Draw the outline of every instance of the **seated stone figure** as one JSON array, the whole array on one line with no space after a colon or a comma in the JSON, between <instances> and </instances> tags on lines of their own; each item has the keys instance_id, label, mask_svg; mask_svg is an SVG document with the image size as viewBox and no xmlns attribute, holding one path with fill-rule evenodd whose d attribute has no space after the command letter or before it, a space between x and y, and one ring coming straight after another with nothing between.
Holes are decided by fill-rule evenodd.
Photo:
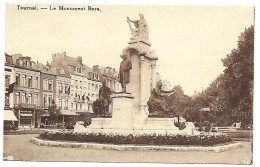
<instances>
[{"instance_id":1,"label":"seated stone figure","mask_svg":"<svg viewBox=\"0 0 260 167\"><path fill-rule=\"evenodd\" d=\"M162 82L158 82L156 86L157 87L153 89L150 97L148 102L146 103L148 104L149 116L155 116L162 115L166 114L169 110L166 107L166 103L165 96L161 94L164 93L170 93L174 91L163 91L162 88Z\"/></svg>"}]
</instances>

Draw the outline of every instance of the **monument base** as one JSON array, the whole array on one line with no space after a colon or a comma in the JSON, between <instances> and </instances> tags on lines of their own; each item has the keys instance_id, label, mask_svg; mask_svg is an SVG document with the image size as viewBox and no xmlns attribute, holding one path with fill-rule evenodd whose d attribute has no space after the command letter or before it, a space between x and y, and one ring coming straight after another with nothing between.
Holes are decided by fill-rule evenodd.
<instances>
[{"instance_id":1,"label":"monument base","mask_svg":"<svg viewBox=\"0 0 260 167\"><path fill-rule=\"evenodd\" d=\"M177 118L148 118L142 111L142 107L136 108L133 107L133 95L126 93L119 93L112 95L113 103L113 109L112 118L92 118L91 124L85 128L82 123L76 124L73 132L82 132L93 133L91 132L99 133L112 134L110 133L116 134L127 135L134 134L132 135L146 134L169 135L174 135L178 134L183 135L194 135L198 134L193 123L189 122L186 122L186 128L182 130L178 130L180 129L173 124L177 121Z\"/></svg>"}]
</instances>

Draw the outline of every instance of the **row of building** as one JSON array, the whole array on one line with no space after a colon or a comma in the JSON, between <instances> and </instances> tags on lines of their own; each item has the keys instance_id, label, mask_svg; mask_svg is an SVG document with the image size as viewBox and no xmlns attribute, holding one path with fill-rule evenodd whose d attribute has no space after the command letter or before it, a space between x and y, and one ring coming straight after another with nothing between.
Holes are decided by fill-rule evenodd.
<instances>
[{"instance_id":1,"label":"row of building","mask_svg":"<svg viewBox=\"0 0 260 167\"><path fill-rule=\"evenodd\" d=\"M92 104L98 97L99 90L102 85L102 80L106 81L107 85L113 92L121 92L121 86L118 80L118 72L114 69L110 67L104 67L96 65L91 68L82 63L82 58L80 57L74 58L69 56L68 57L64 51L62 54L53 54L51 62L45 65L31 60L31 57L23 56L20 54L11 55L5 54L5 110L12 110L18 121L18 126L27 126L38 127L42 124L49 124L50 122L48 107L52 104L53 100L60 110L62 115L65 120L71 116L81 114L81 113L92 112Z\"/></svg>"}]
</instances>

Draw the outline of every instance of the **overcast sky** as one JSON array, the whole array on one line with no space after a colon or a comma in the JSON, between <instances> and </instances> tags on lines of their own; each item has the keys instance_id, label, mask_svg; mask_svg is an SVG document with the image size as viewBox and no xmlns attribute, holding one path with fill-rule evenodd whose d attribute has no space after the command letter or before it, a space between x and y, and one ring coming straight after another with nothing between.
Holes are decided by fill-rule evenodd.
<instances>
[{"instance_id":1,"label":"overcast sky","mask_svg":"<svg viewBox=\"0 0 260 167\"><path fill-rule=\"evenodd\" d=\"M76 57L81 56L84 63L90 67L97 64L104 66L109 66L118 69L121 61L120 55L123 48L127 46L131 35L128 24L126 21L127 15L132 19L139 19L138 13L143 13L148 24L149 32L149 40L151 44L151 50L154 50L159 58L157 62L157 70L163 79L167 79L174 85L181 85L186 95L191 95L196 91L200 91L208 86L224 69L221 60L234 48L236 48L238 36L247 28L254 23L254 7L211 7L206 6L200 7L196 6L111 6L97 5L92 7L98 7L102 10L100 12L80 11L52 11L48 10L28 11L19 11L14 4L5 6L6 7L6 53L11 54L21 53L24 56L31 56L32 60L44 63L51 60L52 53L57 53L66 52L68 56ZM49 7L49 5L38 5L38 7ZM75 5L79 7L88 5ZM74 5L63 5L69 7Z\"/></svg>"}]
</instances>

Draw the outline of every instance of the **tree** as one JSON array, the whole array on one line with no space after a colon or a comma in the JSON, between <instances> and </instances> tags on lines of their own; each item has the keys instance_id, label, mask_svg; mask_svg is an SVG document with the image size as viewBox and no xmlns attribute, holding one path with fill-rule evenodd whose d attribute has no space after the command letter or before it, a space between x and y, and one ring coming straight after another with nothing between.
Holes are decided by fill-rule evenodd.
<instances>
[{"instance_id":1,"label":"tree","mask_svg":"<svg viewBox=\"0 0 260 167\"><path fill-rule=\"evenodd\" d=\"M229 126L235 122L241 122L243 126L247 126L252 124L253 97L253 77L254 73L253 68L254 64L253 60L254 54L254 27L250 26L243 34L242 32L238 39L238 47L232 50L222 61L225 69L221 75L214 80L206 90L202 93L195 97L195 103L201 105L201 107L209 106L212 113L215 113L215 117L214 122L218 126Z\"/></svg>"},{"instance_id":2,"label":"tree","mask_svg":"<svg viewBox=\"0 0 260 167\"><path fill-rule=\"evenodd\" d=\"M53 102L49 105L48 110L50 114L50 120L52 123L53 124L58 121L58 117L61 115L60 108L58 108L54 101L54 100L51 101Z\"/></svg>"},{"instance_id":3,"label":"tree","mask_svg":"<svg viewBox=\"0 0 260 167\"><path fill-rule=\"evenodd\" d=\"M252 124L253 118L252 120L253 104L253 92L254 60L254 26L252 26L245 30L245 32L240 34L238 41L238 47L232 50L231 54L227 55L225 59L222 60L224 67L225 65L224 75L226 78L224 81L224 88L226 92L226 97L229 104L230 105L231 117L234 122L241 122L243 126L247 126Z\"/></svg>"}]
</instances>

